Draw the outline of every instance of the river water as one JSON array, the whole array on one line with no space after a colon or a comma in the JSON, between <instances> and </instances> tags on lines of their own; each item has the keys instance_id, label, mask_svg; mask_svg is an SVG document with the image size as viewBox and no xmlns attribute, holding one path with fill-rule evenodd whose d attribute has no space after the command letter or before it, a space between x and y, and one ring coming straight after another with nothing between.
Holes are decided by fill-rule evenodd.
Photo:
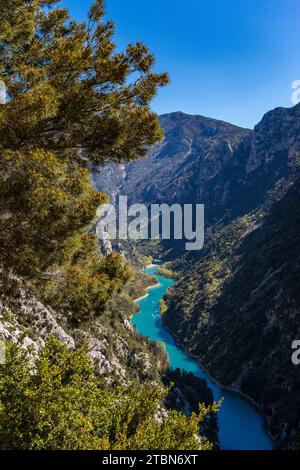
<instances>
[{"instance_id":1,"label":"river water","mask_svg":"<svg viewBox=\"0 0 300 470\"><path fill-rule=\"evenodd\" d=\"M160 341L164 343L169 357L170 363L172 368L179 368L191 372L198 377L205 378L214 395L214 399L218 402L221 398L225 398L218 414L219 432L220 445L223 450L272 450L272 443L266 431L263 417L255 406L250 401L236 393L221 388L212 381L196 360L187 356L183 350L176 346L173 336L164 328L160 315L160 301L170 287L174 284L174 280L164 278L157 273L156 266L146 268L145 272L156 276L159 286L152 288L148 291L149 296L136 302L140 308L140 313L133 317L132 322L136 327L139 333L155 341Z\"/></svg>"}]
</instances>

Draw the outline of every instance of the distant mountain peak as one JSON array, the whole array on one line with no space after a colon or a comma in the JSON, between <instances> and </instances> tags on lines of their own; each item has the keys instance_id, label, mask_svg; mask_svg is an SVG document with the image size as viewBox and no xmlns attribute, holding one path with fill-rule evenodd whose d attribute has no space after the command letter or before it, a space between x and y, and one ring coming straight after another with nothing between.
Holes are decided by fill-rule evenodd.
<instances>
[{"instance_id":1,"label":"distant mountain peak","mask_svg":"<svg viewBox=\"0 0 300 470\"><path fill-rule=\"evenodd\" d=\"M205 116L200 114L195 114L195 115L182 112L183 111L177 111L175 112L166 113L159 115L159 119L163 126L168 122L172 123L181 124L184 122L188 122L196 124L200 124L213 125L221 128L228 127L236 129L243 129L250 132L250 129L246 129L223 120Z\"/></svg>"}]
</instances>

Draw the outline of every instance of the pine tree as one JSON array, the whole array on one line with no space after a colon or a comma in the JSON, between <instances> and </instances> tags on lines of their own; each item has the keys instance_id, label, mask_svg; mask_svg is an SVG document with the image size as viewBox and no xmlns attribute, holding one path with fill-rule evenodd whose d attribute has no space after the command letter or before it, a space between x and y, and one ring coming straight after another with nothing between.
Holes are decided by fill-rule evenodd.
<instances>
[{"instance_id":1,"label":"pine tree","mask_svg":"<svg viewBox=\"0 0 300 470\"><path fill-rule=\"evenodd\" d=\"M143 44L129 45L124 53L117 52L113 41L114 25L109 21L105 22L103 0L96 0L92 6L86 24L73 21L66 10L58 7L58 0L2 0L0 4L0 80L6 84L8 101L0 106L0 265L1 275L9 281L12 273L23 277L42 299L61 312L70 313L75 324L102 314L108 299L129 280L131 273L123 258L116 254L105 257L100 254L95 236L88 229L98 206L108 199L90 187L90 164L103 164L108 161L127 161L146 154L148 148L163 138L157 117L150 109L150 104L158 89L169 81L167 75L153 73L154 58ZM171 410L161 421L154 418L165 397L166 389L152 384L132 384L128 387L108 387L96 374L85 347L72 351L51 338L33 362L27 351L8 343L6 361L0 368L0 449L188 449L211 448L210 444L196 437L200 423L209 410L203 407L189 418Z\"/></svg>"},{"instance_id":2,"label":"pine tree","mask_svg":"<svg viewBox=\"0 0 300 470\"><path fill-rule=\"evenodd\" d=\"M89 166L110 161L126 161L144 155L149 147L163 137L157 117L150 109L150 103L158 88L168 82L168 75L153 73L154 58L142 43L130 44L124 53L118 52L113 42L114 26L110 21L105 21L103 0L96 0L90 9L86 23L75 22L69 15L68 11L57 6L57 0L6 0L0 4L0 78L6 85L8 98L7 103L0 106L0 261L6 269L31 278L38 277L48 271L59 270L58 264L70 266L82 244L81 235L95 215L97 207L107 199L91 188Z\"/></svg>"},{"instance_id":3,"label":"pine tree","mask_svg":"<svg viewBox=\"0 0 300 470\"><path fill-rule=\"evenodd\" d=\"M83 163L87 160L102 163L109 159L114 161L127 160L145 155L149 146L157 142L162 136L157 116L150 111L150 103L158 88L168 82L168 75L153 73L154 59L147 47L140 43L129 45L124 53L117 52L113 41L114 25L109 21L105 22L103 0L96 0L90 9L87 24L79 23L71 19L66 9L55 8L56 0L5 0L0 3L0 78L6 85L9 98L7 105L0 107L0 148L27 152L36 148L53 152L61 158L66 158Z\"/></svg>"}]
</instances>

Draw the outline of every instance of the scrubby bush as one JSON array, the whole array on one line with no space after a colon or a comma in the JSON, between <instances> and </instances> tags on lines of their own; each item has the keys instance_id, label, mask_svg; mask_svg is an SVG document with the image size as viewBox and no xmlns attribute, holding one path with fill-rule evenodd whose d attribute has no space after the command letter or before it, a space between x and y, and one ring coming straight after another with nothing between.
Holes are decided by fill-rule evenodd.
<instances>
[{"instance_id":1,"label":"scrubby bush","mask_svg":"<svg viewBox=\"0 0 300 470\"><path fill-rule=\"evenodd\" d=\"M0 449L37 450L83 450L118 450L169 449L184 450L211 449L210 443L197 437L200 423L211 409L201 405L200 412L189 417L175 411L171 411L157 419L167 392L163 387L149 384L139 385L134 383L129 387L107 387L96 375L85 348L71 351L56 340L50 339L34 363L28 357L25 351L14 345L8 344L6 362L0 369Z\"/></svg>"}]
</instances>

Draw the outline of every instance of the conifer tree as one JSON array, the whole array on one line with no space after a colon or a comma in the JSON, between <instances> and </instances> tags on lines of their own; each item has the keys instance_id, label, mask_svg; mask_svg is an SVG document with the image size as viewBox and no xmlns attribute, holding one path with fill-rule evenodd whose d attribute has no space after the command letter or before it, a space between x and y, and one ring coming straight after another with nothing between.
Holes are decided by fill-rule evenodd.
<instances>
[{"instance_id":1,"label":"conifer tree","mask_svg":"<svg viewBox=\"0 0 300 470\"><path fill-rule=\"evenodd\" d=\"M161 140L162 134L157 117L151 110L150 104L159 87L168 83L167 75L153 72L154 58L142 43L130 44L124 52L118 52L113 41L114 25L109 21L105 21L103 0L94 0L86 23L74 22L66 10L59 7L59 0L1 0L0 5L0 80L5 83L8 98L5 104L0 104L0 269L2 277L9 280L16 274L28 283L46 304L51 304L59 312L68 314L76 324L101 315L109 298L121 289L131 276L130 270L123 258L117 254L101 256L95 235L88 230L98 208L108 198L91 187L90 165L131 160L145 155L149 147ZM128 387L109 387L96 374L85 347L71 351L54 339L50 339L34 360L24 348L7 343L6 362L0 368L0 449L186 449L211 448L209 443L196 437L200 423L209 411L215 411L215 406L188 417L174 411L160 419L155 419L167 392L162 386L150 384L132 384Z\"/></svg>"},{"instance_id":2,"label":"conifer tree","mask_svg":"<svg viewBox=\"0 0 300 470\"><path fill-rule=\"evenodd\" d=\"M126 161L145 155L148 148L163 136L157 118L150 108L150 104L158 88L168 82L167 74L158 74L153 71L154 57L142 43L129 44L125 52L118 52L113 41L114 25L104 19L104 5L102 0L96 0L91 6L86 23L73 21L67 10L60 8L58 0L5 0L0 3L0 80L5 83L8 99L5 105L0 105L0 261L4 268L30 278L38 277L48 271L60 270L59 265L70 267L85 244L84 230L95 216L97 207L107 199L91 188L89 168L91 164ZM76 270L78 279L88 276L86 272L81 276ZM104 263L98 258L98 266Z\"/></svg>"}]
</instances>

